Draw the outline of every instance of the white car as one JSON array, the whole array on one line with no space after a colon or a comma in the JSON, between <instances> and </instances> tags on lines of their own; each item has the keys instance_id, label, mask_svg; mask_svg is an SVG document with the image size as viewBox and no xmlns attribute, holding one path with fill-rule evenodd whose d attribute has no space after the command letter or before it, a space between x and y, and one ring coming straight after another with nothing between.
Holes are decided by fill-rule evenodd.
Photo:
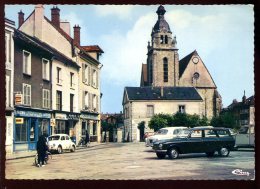
<instances>
[{"instance_id":1,"label":"white car","mask_svg":"<svg viewBox=\"0 0 260 189\"><path fill-rule=\"evenodd\" d=\"M55 134L48 137L48 145L49 151L55 151L60 154L63 153L64 150L70 150L71 152L75 152L76 148L76 146L75 144L70 138L67 134Z\"/></svg>"},{"instance_id":2,"label":"white car","mask_svg":"<svg viewBox=\"0 0 260 189\"><path fill-rule=\"evenodd\" d=\"M146 145L148 147L152 147L154 142L161 140L167 139L171 139L177 137L178 134L181 130L186 129L188 128L186 127L164 127L166 128L162 128L157 131L154 135L147 138L145 146Z\"/></svg>"},{"instance_id":3,"label":"white car","mask_svg":"<svg viewBox=\"0 0 260 189\"><path fill-rule=\"evenodd\" d=\"M242 126L238 132L238 133L235 137L236 142L235 143L235 148L238 149L240 147L255 147L255 126L253 125L245 125L247 126Z\"/></svg>"}]
</instances>

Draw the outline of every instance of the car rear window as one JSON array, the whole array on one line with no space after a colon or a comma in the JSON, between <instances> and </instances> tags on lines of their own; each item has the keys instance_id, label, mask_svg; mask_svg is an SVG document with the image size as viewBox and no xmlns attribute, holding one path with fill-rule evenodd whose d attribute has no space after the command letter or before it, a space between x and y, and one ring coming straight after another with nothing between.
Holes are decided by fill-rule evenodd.
<instances>
[{"instance_id":1,"label":"car rear window","mask_svg":"<svg viewBox=\"0 0 260 189\"><path fill-rule=\"evenodd\" d=\"M202 137L202 131L200 130L193 130L191 134L191 138L195 138Z\"/></svg>"},{"instance_id":2,"label":"car rear window","mask_svg":"<svg viewBox=\"0 0 260 189\"><path fill-rule=\"evenodd\" d=\"M59 140L60 136L56 135L54 136L52 136L48 137L48 140L51 141L55 140Z\"/></svg>"},{"instance_id":3,"label":"car rear window","mask_svg":"<svg viewBox=\"0 0 260 189\"><path fill-rule=\"evenodd\" d=\"M205 135L205 138L208 138L217 137L216 133L212 130L206 130L204 131Z\"/></svg>"}]
</instances>

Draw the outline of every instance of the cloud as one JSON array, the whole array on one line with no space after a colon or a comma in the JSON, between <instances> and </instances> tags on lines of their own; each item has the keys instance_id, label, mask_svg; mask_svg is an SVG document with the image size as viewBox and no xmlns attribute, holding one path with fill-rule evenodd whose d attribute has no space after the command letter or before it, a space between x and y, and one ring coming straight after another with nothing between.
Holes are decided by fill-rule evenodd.
<instances>
[{"instance_id":1,"label":"cloud","mask_svg":"<svg viewBox=\"0 0 260 189\"><path fill-rule=\"evenodd\" d=\"M131 14L134 7L133 5L126 5L122 6L114 5L108 5L98 6L99 5L95 6L94 7L97 15L104 17L107 16L116 16L118 20L119 19L123 19L121 20L128 19L129 19Z\"/></svg>"},{"instance_id":2,"label":"cloud","mask_svg":"<svg viewBox=\"0 0 260 189\"><path fill-rule=\"evenodd\" d=\"M137 85L138 86L140 82L141 67L142 63L146 63L147 43L150 39L150 35L152 27L154 23L154 19L152 14L148 14L139 18L134 25L132 29L125 34L120 33L120 31L114 31L111 33L102 37L103 45L105 52L105 57L102 63L104 64L103 73L103 78L106 80L112 80L114 84L120 85L124 86L129 84L133 86Z\"/></svg>"}]
</instances>

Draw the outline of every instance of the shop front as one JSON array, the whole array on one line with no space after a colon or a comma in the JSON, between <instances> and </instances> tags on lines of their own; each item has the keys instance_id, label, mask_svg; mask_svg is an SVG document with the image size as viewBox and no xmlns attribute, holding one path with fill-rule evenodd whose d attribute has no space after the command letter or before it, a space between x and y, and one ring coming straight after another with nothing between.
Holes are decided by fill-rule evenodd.
<instances>
[{"instance_id":1,"label":"shop front","mask_svg":"<svg viewBox=\"0 0 260 189\"><path fill-rule=\"evenodd\" d=\"M53 126L54 129L53 130L52 134L68 134L75 143L76 137L76 132L77 124L79 120L79 113L55 113L55 123Z\"/></svg>"},{"instance_id":2,"label":"shop front","mask_svg":"<svg viewBox=\"0 0 260 189\"><path fill-rule=\"evenodd\" d=\"M15 112L14 113L14 141L13 150L16 151L36 150L36 144L40 135L50 135L51 132L50 123L51 114L50 111L45 111L30 109L22 109L16 108Z\"/></svg>"},{"instance_id":3,"label":"shop front","mask_svg":"<svg viewBox=\"0 0 260 189\"><path fill-rule=\"evenodd\" d=\"M99 119L98 114L95 114L81 113L80 117L81 129L80 128L79 138L83 137L83 139L86 135L86 132L88 132L90 139L91 142L97 142L98 140L98 135L99 135L98 131L98 127Z\"/></svg>"}]
</instances>

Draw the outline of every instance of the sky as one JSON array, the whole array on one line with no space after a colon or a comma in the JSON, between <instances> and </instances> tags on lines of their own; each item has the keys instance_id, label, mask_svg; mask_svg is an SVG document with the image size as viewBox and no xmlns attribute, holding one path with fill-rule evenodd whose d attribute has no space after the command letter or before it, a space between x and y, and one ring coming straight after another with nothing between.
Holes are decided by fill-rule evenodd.
<instances>
[{"instance_id":1,"label":"sky","mask_svg":"<svg viewBox=\"0 0 260 189\"><path fill-rule=\"evenodd\" d=\"M222 97L223 107L227 107L235 99L241 101L245 89L246 98L254 94L254 16L253 5L164 5L166 11L165 18L168 23L173 34L177 39L177 44L180 59L196 50L209 71L216 85L219 92ZM137 87L140 86L141 72L141 67L142 63L146 63L147 55L147 47L148 41L151 41L151 31L157 20L157 16L156 11L159 5L55 5L59 7L61 20L66 20L70 22L71 26L71 33L73 33L73 25L78 24L81 28L81 45L98 45L102 48L104 52L99 60L103 65L101 72L101 91L103 94L101 101L101 111L104 113L118 113L123 110L122 103L124 87L129 86ZM34 9L34 5L5 5L5 17L18 23L18 13L21 9L25 14L25 20ZM51 15L50 9L54 6L52 5L44 5L45 11L45 16L50 19Z\"/></svg>"}]
</instances>

